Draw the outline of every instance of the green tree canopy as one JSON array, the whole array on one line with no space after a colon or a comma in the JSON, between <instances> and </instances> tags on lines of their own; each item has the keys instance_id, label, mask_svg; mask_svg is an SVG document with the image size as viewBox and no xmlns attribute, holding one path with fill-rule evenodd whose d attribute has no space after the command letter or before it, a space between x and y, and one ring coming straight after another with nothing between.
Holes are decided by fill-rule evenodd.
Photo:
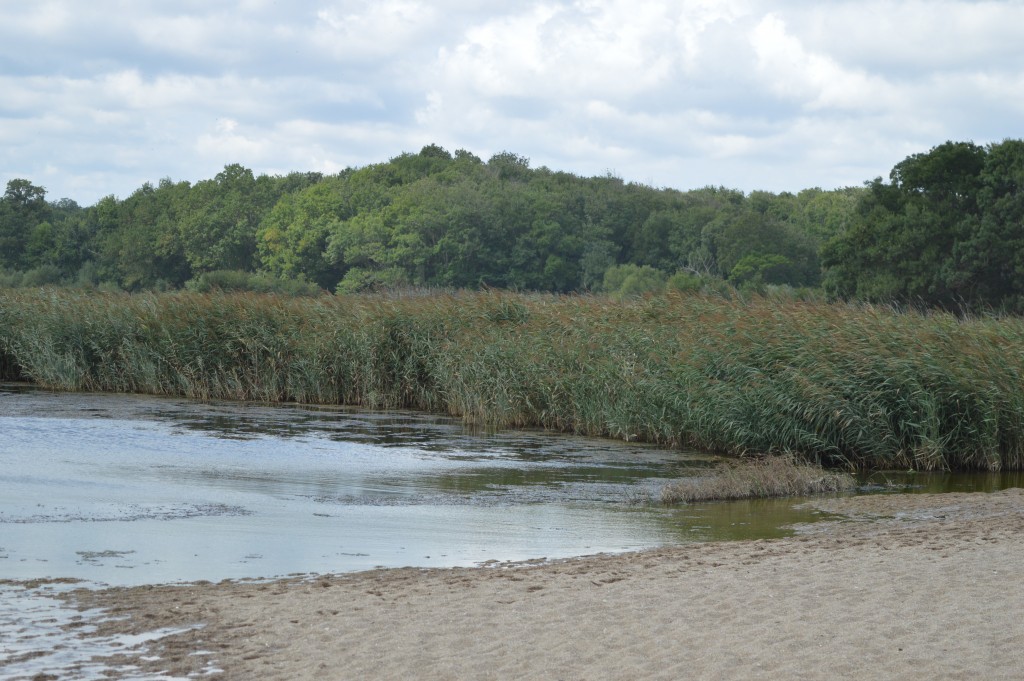
<instances>
[{"instance_id":1,"label":"green tree canopy","mask_svg":"<svg viewBox=\"0 0 1024 681\"><path fill-rule=\"evenodd\" d=\"M822 252L825 290L834 297L872 300L916 302L949 308L983 306L1018 309L1024 288L1024 262L1020 262L1024 237L1024 195L1021 190L1024 164L1023 142L1010 140L983 148L970 142L947 142L923 154L914 154L893 167L888 184L878 178L867 185L868 191L861 196L850 224L827 244Z\"/></svg>"},{"instance_id":2,"label":"green tree canopy","mask_svg":"<svg viewBox=\"0 0 1024 681\"><path fill-rule=\"evenodd\" d=\"M8 182L3 196L0 200L0 266L18 267L23 265L22 259L27 246L33 239L33 233L39 224L48 221L50 208L45 199L46 192L44 188L33 184L25 179L13 179ZM40 247L45 237L36 235L34 239ZM41 255L37 251L32 254L32 259L38 259Z\"/></svg>"}]
</instances>

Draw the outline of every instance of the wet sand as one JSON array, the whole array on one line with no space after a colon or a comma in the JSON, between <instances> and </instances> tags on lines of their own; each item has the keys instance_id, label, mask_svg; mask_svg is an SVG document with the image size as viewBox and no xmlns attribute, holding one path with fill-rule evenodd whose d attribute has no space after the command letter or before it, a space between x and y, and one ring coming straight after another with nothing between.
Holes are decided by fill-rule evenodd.
<instances>
[{"instance_id":1,"label":"wet sand","mask_svg":"<svg viewBox=\"0 0 1024 681\"><path fill-rule=\"evenodd\" d=\"M101 606L126 619L104 623L101 633L139 633L163 627L193 627L118 660L179 677L219 668L226 679L835 679L1020 679L1024 673L1024 579L1024 491L1016 489L988 494L892 495L821 500L815 505L849 517L845 521L815 523L793 538L697 544L619 555L605 555L537 564L496 565L464 569L399 569L261 583L230 582L73 592L69 597L82 608Z\"/></svg>"}]
</instances>

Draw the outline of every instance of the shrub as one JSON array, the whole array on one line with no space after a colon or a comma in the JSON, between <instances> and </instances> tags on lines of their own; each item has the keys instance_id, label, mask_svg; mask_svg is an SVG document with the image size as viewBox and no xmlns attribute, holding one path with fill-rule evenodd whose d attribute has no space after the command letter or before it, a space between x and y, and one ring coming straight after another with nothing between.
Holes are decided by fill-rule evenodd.
<instances>
[{"instance_id":1,"label":"shrub","mask_svg":"<svg viewBox=\"0 0 1024 681\"><path fill-rule=\"evenodd\" d=\"M683 271L678 271L668 279L666 286L666 290L682 293L696 292L701 290L705 284L705 278L698 275Z\"/></svg>"},{"instance_id":2,"label":"shrub","mask_svg":"<svg viewBox=\"0 0 1024 681\"><path fill-rule=\"evenodd\" d=\"M377 270L353 267L346 274L336 287L336 294L350 294L370 292L383 292L401 289L407 287L409 283L405 273L399 268L389 268Z\"/></svg>"},{"instance_id":3,"label":"shrub","mask_svg":"<svg viewBox=\"0 0 1024 681\"><path fill-rule=\"evenodd\" d=\"M62 274L59 268L53 265L40 265L42 266L25 271L20 284L23 287L36 287L57 284L61 282Z\"/></svg>"},{"instance_id":4,"label":"shrub","mask_svg":"<svg viewBox=\"0 0 1024 681\"><path fill-rule=\"evenodd\" d=\"M322 293L317 285L309 282L302 278L289 279L276 277L265 273L253 273L236 270L216 270L204 273L186 282L186 289L201 293L209 293L214 291L274 293L297 296L310 296Z\"/></svg>"},{"instance_id":5,"label":"shrub","mask_svg":"<svg viewBox=\"0 0 1024 681\"><path fill-rule=\"evenodd\" d=\"M667 277L665 273L647 265L639 266L631 264L613 266L605 272L602 290L612 296L619 297L639 296L648 293L657 293L664 290Z\"/></svg>"}]
</instances>

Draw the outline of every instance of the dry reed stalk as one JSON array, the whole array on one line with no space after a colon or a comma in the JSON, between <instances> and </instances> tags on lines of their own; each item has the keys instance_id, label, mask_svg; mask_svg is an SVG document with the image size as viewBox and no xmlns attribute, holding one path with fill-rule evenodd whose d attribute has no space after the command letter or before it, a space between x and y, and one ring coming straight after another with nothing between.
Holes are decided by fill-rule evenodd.
<instances>
[{"instance_id":1,"label":"dry reed stalk","mask_svg":"<svg viewBox=\"0 0 1024 681\"><path fill-rule=\"evenodd\" d=\"M661 489L661 502L668 504L690 503L704 501L797 496L805 496L854 490L855 484L854 477L844 472L826 471L819 465L798 461L788 455L734 461L724 465L712 476L689 479L671 483Z\"/></svg>"}]
</instances>

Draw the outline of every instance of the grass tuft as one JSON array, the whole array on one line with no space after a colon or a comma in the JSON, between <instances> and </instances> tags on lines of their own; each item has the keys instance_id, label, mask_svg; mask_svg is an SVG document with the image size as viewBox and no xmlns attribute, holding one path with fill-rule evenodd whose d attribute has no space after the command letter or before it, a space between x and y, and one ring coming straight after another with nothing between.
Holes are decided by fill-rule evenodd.
<instances>
[{"instance_id":1,"label":"grass tuft","mask_svg":"<svg viewBox=\"0 0 1024 681\"><path fill-rule=\"evenodd\" d=\"M668 504L676 504L706 501L797 496L805 496L854 490L856 483L854 477L844 472L825 471L820 465L798 461L788 456L776 456L732 461L719 468L713 476L683 480L669 484L661 489L661 502Z\"/></svg>"}]
</instances>

